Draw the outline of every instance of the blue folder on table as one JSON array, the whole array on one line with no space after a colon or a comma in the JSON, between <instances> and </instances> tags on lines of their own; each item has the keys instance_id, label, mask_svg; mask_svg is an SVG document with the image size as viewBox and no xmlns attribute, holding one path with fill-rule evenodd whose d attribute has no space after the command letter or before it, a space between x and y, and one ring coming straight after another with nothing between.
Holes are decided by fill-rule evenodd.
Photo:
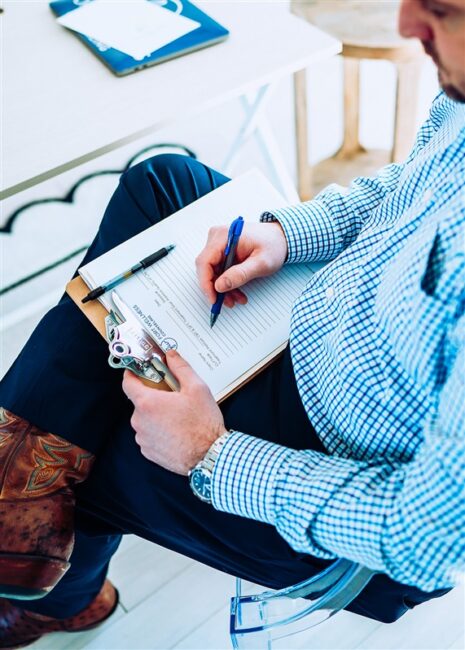
<instances>
[{"instance_id":1,"label":"blue folder on table","mask_svg":"<svg viewBox=\"0 0 465 650\"><path fill-rule=\"evenodd\" d=\"M199 27L153 52L141 60L136 60L126 53L117 50L77 32L72 32L91 49L116 75L121 76L197 50L221 42L227 38L229 31L187 0L168 0L164 3L154 0L154 4L161 6L166 10L175 12L200 23ZM54 14L58 17L76 9L81 5L71 0L56 0L49 3Z\"/></svg>"}]
</instances>

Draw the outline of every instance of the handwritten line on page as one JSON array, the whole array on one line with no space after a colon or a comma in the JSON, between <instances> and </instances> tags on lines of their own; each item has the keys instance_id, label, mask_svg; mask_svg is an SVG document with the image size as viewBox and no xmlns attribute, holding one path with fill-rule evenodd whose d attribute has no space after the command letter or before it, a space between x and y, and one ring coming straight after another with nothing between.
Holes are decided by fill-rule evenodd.
<instances>
[{"instance_id":1,"label":"handwritten line on page","mask_svg":"<svg viewBox=\"0 0 465 650\"><path fill-rule=\"evenodd\" d=\"M127 54L137 60L141 60L157 50L199 27L200 23L145 0L131 0L127 3L116 0L93 0L69 12L57 19L58 24L89 37Z\"/></svg>"},{"instance_id":2,"label":"handwritten line on page","mask_svg":"<svg viewBox=\"0 0 465 650\"><path fill-rule=\"evenodd\" d=\"M287 203L260 172L254 170L231 181L117 247L79 270L90 289L98 286L135 262L168 243L176 243L176 249L152 267L140 272L118 287L116 292L132 309L162 347L176 345L180 352L209 386L216 399L220 399L242 381L243 377L287 341L292 306L313 274L309 265L289 265L273 276L252 281L244 288L249 300L246 305L223 310L214 328L209 327L210 307L199 288L195 268L195 259L204 246L209 228L214 225L229 224L241 214L245 221L257 221L264 210L283 206ZM111 308L111 300L107 294L100 299L107 309Z\"/></svg>"}]
</instances>

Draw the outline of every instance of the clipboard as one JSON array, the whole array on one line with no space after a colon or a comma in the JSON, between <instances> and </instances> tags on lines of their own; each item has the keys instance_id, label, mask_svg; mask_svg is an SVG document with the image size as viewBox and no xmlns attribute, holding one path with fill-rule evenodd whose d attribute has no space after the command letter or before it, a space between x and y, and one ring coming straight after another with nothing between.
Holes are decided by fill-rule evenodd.
<instances>
[{"instance_id":1,"label":"clipboard","mask_svg":"<svg viewBox=\"0 0 465 650\"><path fill-rule=\"evenodd\" d=\"M68 282L65 289L67 294L90 321L106 341L105 318L108 314L108 312L102 304L97 300L91 301L82 304L82 299L88 294L89 288L81 277L78 276Z\"/></svg>"},{"instance_id":2,"label":"clipboard","mask_svg":"<svg viewBox=\"0 0 465 650\"><path fill-rule=\"evenodd\" d=\"M218 404L243 386L276 359L286 347L289 339L289 318L294 299L298 297L314 272L310 265L293 267L251 288L249 319L257 318L250 327L239 312L232 310L227 323L225 318L223 333L219 339L216 329L213 337L207 325L208 309L197 283L194 268L195 256L204 244L209 228L217 222L219 213L229 222L239 214L247 221L255 222L266 206L272 204L279 208L286 206L286 200L259 171L251 170L210 192L175 212L167 219L160 220L89 262L79 270L79 279L73 279L66 291L103 337L106 309L111 310L110 301L103 296L98 301L80 302L86 293L118 274L124 268L130 268L134 261L142 259L165 244L175 243L176 251L142 273L146 279L136 283L124 282L115 290L124 303L138 306L134 314L162 347L164 340L174 339L180 352L209 386ZM262 311L262 300L272 300L280 311ZM231 341L232 348L225 353L221 345L226 339ZM190 226L193 222L198 226L194 229ZM178 278L173 286L172 277ZM205 360L205 354L212 355Z\"/></svg>"},{"instance_id":3,"label":"clipboard","mask_svg":"<svg viewBox=\"0 0 465 650\"><path fill-rule=\"evenodd\" d=\"M108 313L104 306L97 300L82 303L82 299L88 294L89 288L81 277L77 276L67 283L65 290L66 292L76 305L84 314L98 331L106 342L105 319ZM233 389L219 396L216 401L219 404L229 397L275 361L278 357L282 355L287 345L287 341L271 352L259 367L255 369L251 369L241 377L241 381L235 384ZM147 386L154 389L172 391L165 382L155 383L145 379L141 378L141 380Z\"/></svg>"},{"instance_id":4,"label":"clipboard","mask_svg":"<svg viewBox=\"0 0 465 650\"><path fill-rule=\"evenodd\" d=\"M104 306L97 300L82 303L82 299L88 294L89 288L81 277L77 276L67 283L65 288L66 292L76 305L84 314L101 335L106 343L106 338L105 319L108 313ZM171 390L165 382L156 383L140 377L141 380L146 386L160 390L170 391Z\"/></svg>"}]
</instances>

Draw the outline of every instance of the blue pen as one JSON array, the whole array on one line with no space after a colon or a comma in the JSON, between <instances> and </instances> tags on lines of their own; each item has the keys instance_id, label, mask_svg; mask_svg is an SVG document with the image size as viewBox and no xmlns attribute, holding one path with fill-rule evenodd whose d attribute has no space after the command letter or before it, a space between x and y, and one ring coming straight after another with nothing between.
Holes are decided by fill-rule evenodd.
<instances>
[{"instance_id":1,"label":"blue pen","mask_svg":"<svg viewBox=\"0 0 465 650\"><path fill-rule=\"evenodd\" d=\"M236 251L240 236L242 232L244 221L242 215L233 221L229 229L227 244L224 252L225 258L221 272L221 275L233 265ZM213 327L221 310L225 293L218 293L216 301L212 306L210 316L210 327Z\"/></svg>"}]
</instances>

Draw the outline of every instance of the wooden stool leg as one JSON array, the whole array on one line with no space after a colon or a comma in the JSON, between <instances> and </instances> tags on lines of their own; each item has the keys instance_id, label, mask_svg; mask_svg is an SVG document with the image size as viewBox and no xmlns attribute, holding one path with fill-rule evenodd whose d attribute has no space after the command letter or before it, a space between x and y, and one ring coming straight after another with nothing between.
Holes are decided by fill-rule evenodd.
<instances>
[{"instance_id":1,"label":"wooden stool leg","mask_svg":"<svg viewBox=\"0 0 465 650\"><path fill-rule=\"evenodd\" d=\"M397 75L397 80L395 114L394 138L393 147L391 155L391 162L403 162L410 152L414 139L415 131L419 80L422 63L421 59L416 61L396 63Z\"/></svg>"},{"instance_id":2,"label":"wooden stool leg","mask_svg":"<svg viewBox=\"0 0 465 650\"><path fill-rule=\"evenodd\" d=\"M296 152L297 160L298 192L301 200L305 201L311 198L312 192L312 177L311 168L309 163L308 142L308 128L307 95L306 69L298 71L294 75L294 87L295 121Z\"/></svg>"},{"instance_id":3,"label":"wooden stool leg","mask_svg":"<svg viewBox=\"0 0 465 650\"><path fill-rule=\"evenodd\" d=\"M344 71L344 136L342 145L335 157L340 160L349 160L358 154L365 151L359 142L359 106L360 84L360 60L353 58L343 57Z\"/></svg>"}]
</instances>

